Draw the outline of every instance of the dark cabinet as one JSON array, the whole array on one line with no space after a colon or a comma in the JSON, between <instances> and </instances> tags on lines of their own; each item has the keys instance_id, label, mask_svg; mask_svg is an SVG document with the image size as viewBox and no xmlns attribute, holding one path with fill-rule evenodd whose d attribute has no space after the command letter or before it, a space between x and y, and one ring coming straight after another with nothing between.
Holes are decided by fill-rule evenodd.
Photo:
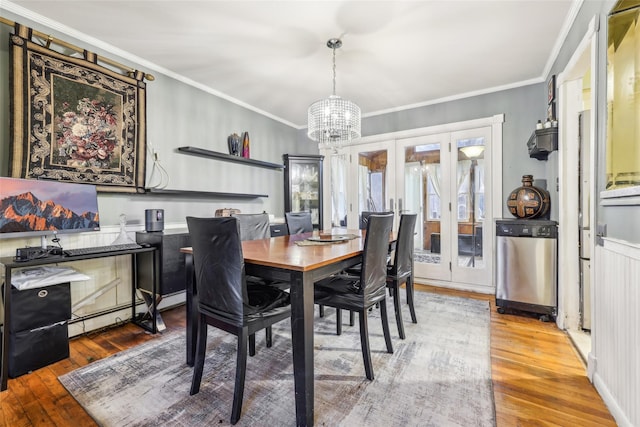
<instances>
[{"instance_id":1,"label":"dark cabinet","mask_svg":"<svg viewBox=\"0 0 640 427\"><path fill-rule=\"evenodd\" d=\"M322 165L324 156L318 155L293 155L287 154L283 155L285 166L285 212L311 211L314 228L318 229L322 228L323 220L322 186L323 180L323 169Z\"/></svg>"},{"instance_id":2,"label":"dark cabinet","mask_svg":"<svg viewBox=\"0 0 640 427\"><path fill-rule=\"evenodd\" d=\"M270 233L271 237L276 237L288 235L287 225L284 223L280 223L276 224L270 224Z\"/></svg>"},{"instance_id":3,"label":"dark cabinet","mask_svg":"<svg viewBox=\"0 0 640 427\"><path fill-rule=\"evenodd\" d=\"M161 232L136 232L136 243L148 244L158 248L159 254L152 252L138 254L136 259L139 289L152 293L153 276L154 272L159 279L158 284L157 294L162 296L176 293L185 290L185 281L184 254L180 252L180 248L190 246L188 230L181 229L165 230ZM158 256L157 271L153 271L153 256Z\"/></svg>"}]
</instances>

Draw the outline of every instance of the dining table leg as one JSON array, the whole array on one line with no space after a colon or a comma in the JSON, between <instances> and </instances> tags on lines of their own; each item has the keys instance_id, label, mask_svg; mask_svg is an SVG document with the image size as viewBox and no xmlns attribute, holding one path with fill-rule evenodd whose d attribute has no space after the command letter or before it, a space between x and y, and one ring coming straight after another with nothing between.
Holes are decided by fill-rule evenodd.
<instances>
[{"instance_id":1,"label":"dining table leg","mask_svg":"<svg viewBox=\"0 0 640 427\"><path fill-rule=\"evenodd\" d=\"M186 362L189 367L194 365L196 347L197 327L197 309L194 297L196 293L195 288L194 266L193 261L193 254L189 253L185 254L186 308Z\"/></svg>"},{"instance_id":2,"label":"dining table leg","mask_svg":"<svg viewBox=\"0 0 640 427\"><path fill-rule=\"evenodd\" d=\"M314 421L314 333L313 329L314 317L314 285L311 273L295 272L292 276L290 291L291 307L292 312L291 318L294 376L296 415L296 426L312 426Z\"/></svg>"}]
</instances>

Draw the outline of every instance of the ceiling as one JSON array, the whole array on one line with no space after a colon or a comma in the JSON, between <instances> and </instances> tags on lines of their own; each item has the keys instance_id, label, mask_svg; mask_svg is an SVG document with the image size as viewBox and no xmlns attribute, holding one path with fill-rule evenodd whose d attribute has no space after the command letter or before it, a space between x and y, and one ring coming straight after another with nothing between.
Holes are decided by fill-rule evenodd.
<instances>
[{"instance_id":1,"label":"ceiling","mask_svg":"<svg viewBox=\"0 0 640 427\"><path fill-rule=\"evenodd\" d=\"M305 128L308 104L332 94L332 51L326 45L328 38L341 38L344 46L336 51L336 94L359 104L364 116L544 81L581 0L359 1L285 1L203 0L197 1L117 0L13 0L3 2L3 8L146 67L143 71L153 74L162 73L182 80L298 128Z\"/></svg>"}]
</instances>

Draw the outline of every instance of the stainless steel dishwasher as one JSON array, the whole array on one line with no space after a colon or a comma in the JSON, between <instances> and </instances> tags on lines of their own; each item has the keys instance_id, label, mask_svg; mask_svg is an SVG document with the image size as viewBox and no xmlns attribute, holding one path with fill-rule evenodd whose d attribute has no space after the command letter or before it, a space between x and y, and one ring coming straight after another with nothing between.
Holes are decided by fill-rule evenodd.
<instances>
[{"instance_id":1,"label":"stainless steel dishwasher","mask_svg":"<svg viewBox=\"0 0 640 427\"><path fill-rule=\"evenodd\" d=\"M497 245L496 262L497 267L496 288L496 303L498 312L503 313L510 309L540 314L540 320L549 321L557 315L557 222L548 220L523 220L496 220Z\"/></svg>"}]
</instances>

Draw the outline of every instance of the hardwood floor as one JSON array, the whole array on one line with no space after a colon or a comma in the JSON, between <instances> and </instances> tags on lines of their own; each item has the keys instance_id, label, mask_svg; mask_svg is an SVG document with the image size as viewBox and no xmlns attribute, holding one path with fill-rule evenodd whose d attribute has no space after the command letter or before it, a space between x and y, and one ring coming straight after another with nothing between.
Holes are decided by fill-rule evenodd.
<instances>
[{"instance_id":1,"label":"hardwood floor","mask_svg":"<svg viewBox=\"0 0 640 427\"><path fill-rule=\"evenodd\" d=\"M417 285L415 289L490 301L491 308L491 341L492 375L496 408L497 426L616 426L615 422L595 389L586 376L586 368L566 333L558 329L554 322L541 322L535 317L531 317L497 313L494 295L483 295L421 285Z\"/></svg>"},{"instance_id":2,"label":"hardwood floor","mask_svg":"<svg viewBox=\"0 0 640 427\"><path fill-rule=\"evenodd\" d=\"M497 426L615 426L615 422L598 394L586 376L585 367L566 334L558 329L554 323L544 323L535 318L497 313L493 296L450 290L417 284L417 290L487 300L491 305L491 340L492 374L496 408ZM9 380L8 390L0 393L0 426L22 427L35 426L96 426L92 420L58 382L58 376L99 359L157 337L149 334L133 324L128 324L72 339L69 358L24 376ZM169 330L185 328L184 305L164 312L162 316Z\"/></svg>"}]
</instances>

